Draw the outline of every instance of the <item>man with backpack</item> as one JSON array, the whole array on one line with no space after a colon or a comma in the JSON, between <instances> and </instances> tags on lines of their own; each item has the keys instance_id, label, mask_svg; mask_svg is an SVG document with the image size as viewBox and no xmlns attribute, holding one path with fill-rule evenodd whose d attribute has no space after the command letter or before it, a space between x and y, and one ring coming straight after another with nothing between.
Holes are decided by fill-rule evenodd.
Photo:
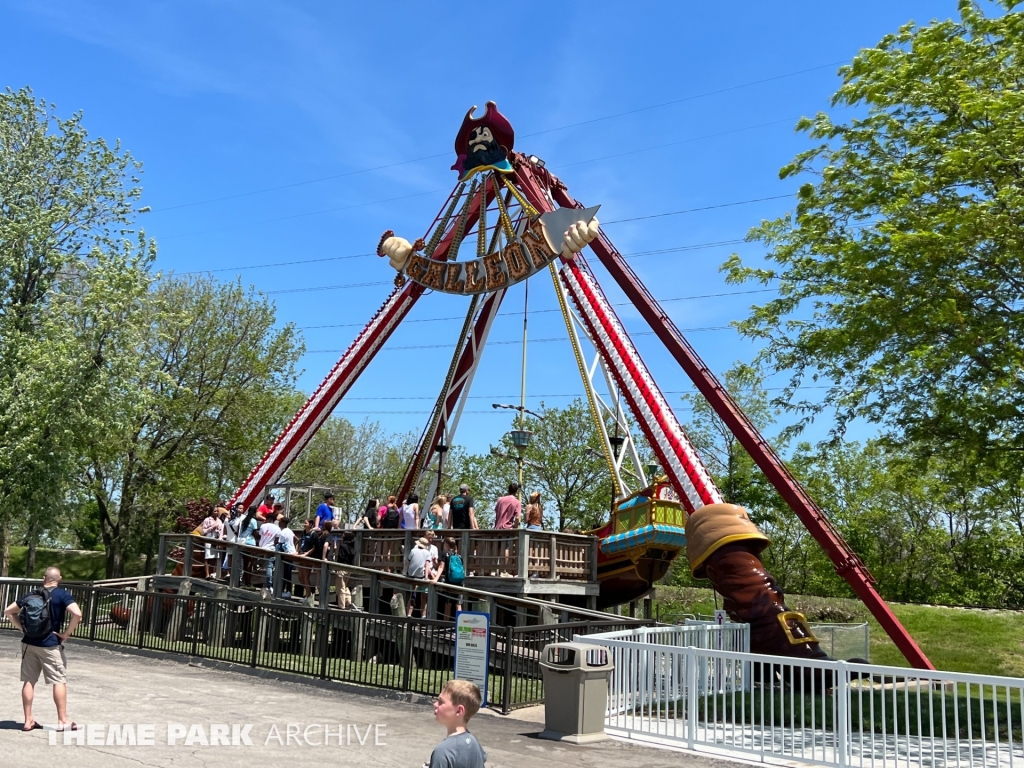
<instances>
[{"instance_id":1,"label":"man with backpack","mask_svg":"<svg viewBox=\"0 0 1024 768\"><path fill-rule=\"evenodd\" d=\"M67 717L66 662L63 645L73 633L82 619L82 612L71 593L59 586L62 577L58 567L48 567L44 575L43 587L33 590L9 605L4 612L15 628L23 633L21 673L23 706L25 719L22 731L30 731L43 727L34 719L32 711L35 684L42 672L45 683L53 685L53 696L58 716L58 731L79 730L79 726ZM67 630L60 632L66 613L72 615Z\"/></svg>"}]
</instances>

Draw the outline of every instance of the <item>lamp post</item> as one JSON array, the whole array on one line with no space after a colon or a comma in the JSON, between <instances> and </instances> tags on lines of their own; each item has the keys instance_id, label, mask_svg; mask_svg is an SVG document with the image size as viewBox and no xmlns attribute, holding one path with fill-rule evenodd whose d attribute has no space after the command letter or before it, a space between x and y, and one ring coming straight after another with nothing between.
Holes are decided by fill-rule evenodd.
<instances>
[{"instance_id":1,"label":"lamp post","mask_svg":"<svg viewBox=\"0 0 1024 768\"><path fill-rule=\"evenodd\" d=\"M646 465L646 470L649 481L649 483L653 485L656 480L660 466L655 463L651 463Z\"/></svg>"},{"instance_id":2,"label":"lamp post","mask_svg":"<svg viewBox=\"0 0 1024 768\"><path fill-rule=\"evenodd\" d=\"M509 432L517 453L519 494L521 500L523 492L522 488L523 480L524 450L529 447L533 432L523 429L516 429Z\"/></svg>"},{"instance_id":3,"label":"lamp post","mask_svg":"<svg viewBox=\"0 0 1024 768\"><path fill-rule=\"evenodd\" d=\"M518 406L512 405L492 403L492 409L508 409L518 411L519 415L519 428L512 430L508 433L518 454L518 481L520 489L520 501L523 497L523 470L524 460L523 456L524 450L530 446L533 432L525 429L525 414L529 414L539 420L543 420L543 416L526 408L524 402Z\"/></svg>"}]
</instances>

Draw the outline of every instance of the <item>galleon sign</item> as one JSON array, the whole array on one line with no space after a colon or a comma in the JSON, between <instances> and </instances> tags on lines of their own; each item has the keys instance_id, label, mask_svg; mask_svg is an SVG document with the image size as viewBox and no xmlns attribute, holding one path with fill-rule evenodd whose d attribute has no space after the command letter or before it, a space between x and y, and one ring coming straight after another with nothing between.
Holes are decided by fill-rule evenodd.
<instances>
[{"instance_id":1,"label":"galleon sign","mask_svg":"<svg viewBox=\"0 0 1024 768\"><path fill-rule=\"evenodd\" d=\"M434 261L417 252L404 239L391 237L382 244L382 250L390 256L389 250L406 251L404 262L392 255L392 264L412 280L435 291L465 295L489 292L515 284L544 268L562 253L571 258L596 236L598 223L595 215L600 206L584 209L560 209L530 220L520 235L502 249L478 259L460 262Z\"/></svg>"}]
</instances>

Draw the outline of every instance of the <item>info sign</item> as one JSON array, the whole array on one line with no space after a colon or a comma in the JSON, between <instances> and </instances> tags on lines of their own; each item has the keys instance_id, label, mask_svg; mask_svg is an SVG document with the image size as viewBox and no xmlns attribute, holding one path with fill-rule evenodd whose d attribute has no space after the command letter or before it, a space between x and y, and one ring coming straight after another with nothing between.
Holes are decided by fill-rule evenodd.
<instances>
[{"instance_id":1,"label":"info sign","mask_svg":"<svg viewBox=\"0 0 1024 768\"><path fill-rule=\"evenodd\" d=\"M486 706L489 663L489 628L490 614L483 612L458 611L456 615L455 624L456 628L454 678L472 682L478 686L481 692L482 706Z\"/></svg>"}]
</instances>

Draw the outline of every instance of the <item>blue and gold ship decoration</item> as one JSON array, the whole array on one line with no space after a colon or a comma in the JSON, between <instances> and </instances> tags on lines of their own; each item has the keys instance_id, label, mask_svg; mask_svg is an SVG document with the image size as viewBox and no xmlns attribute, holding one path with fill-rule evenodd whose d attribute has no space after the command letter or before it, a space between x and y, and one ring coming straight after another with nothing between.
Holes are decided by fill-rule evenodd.
<instances>
[{"instance_id":1,"label":"blue and gold ship decoration","mask_svg":"<svg viewBox=\"0 0 1024 768\"><path fill-rule=\"evenodd\" d=\"M641 598L665 575L676 556L685 549L687 513L666 477L658 477L653 484L617 502L608 522L600 528L587 532L600 538L598 557L598 579L601 584L601 593L598 600L599 607L608 607Z\"/></svg>"}]
</instances>

